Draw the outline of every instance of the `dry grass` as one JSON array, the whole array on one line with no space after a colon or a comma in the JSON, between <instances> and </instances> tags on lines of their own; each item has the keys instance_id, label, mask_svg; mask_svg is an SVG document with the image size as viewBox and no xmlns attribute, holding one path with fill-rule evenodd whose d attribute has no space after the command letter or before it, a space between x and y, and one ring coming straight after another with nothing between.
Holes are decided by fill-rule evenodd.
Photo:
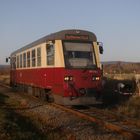
<instances>
[{"instance_id":1,"label":"dry grass","mask_svg":"<svg viewBox=\"0 0 140 140\"><path fill-rule=\"evenodd\" d=\"M117 74L122 73L128 73L126 74L135 73L140 73L140 63L131 63L119 62L115 62L117 63L108 64L104 64L104 72L107 73L119 73Z\"/></svg>"},{"instance_id":2,"label":"dry grass","mask_svg":"<svg viewBox=\"0 0 140 140\"><path fill-rule=\"evenodd\" d=\"M140 97L133 97L131 98L126 102L118 107L118 112L127 116L130 117L138 119L140 119Z\"/></svg>"},{"instance_id":3,"label":"dry grass","mask_svg":"<svg viewBox=\"0 0 140 140\"><path fill-rule=\"evenodd\" d=\"M0 82L5 84L9 85L10 81L10 75L8 74L6 75L0 75Z\"/></svg>"},{"instance_id":4,"label":"dry grass","mask_svg":"<svg viewBox=\"0 0 140 140\"><path fill-rule=\"evenodd\" d=\"M44 135L40 132L39 131L30 120L29 118L22 117L22 116L16 113L12 110L2 109L0 108L0 138L1 140L5 139L6 140L22 140L20 139L24 140L29 139L33 140L32 139L36 140L43 139L44 137Z\"/></svg>"},{"instance_id":5,"label":"dry grass","mask_svg":"<svg viewBox=\"0 0 140 140\"><path fill-rule=\"evenodd\" d=\"M16 113L14 109L10 109L16 107L20 104L14 99L13 101L8 97L10 96L5 95L0 92L0 140L28 140L28 139L32 140L32 139L36 140L40 140L44 139L44 140L48 139L47 136L40 131L29 118L21 116L20 114ZM5 92L10 92L6 90Z\"/></svg>"}]
</instances>

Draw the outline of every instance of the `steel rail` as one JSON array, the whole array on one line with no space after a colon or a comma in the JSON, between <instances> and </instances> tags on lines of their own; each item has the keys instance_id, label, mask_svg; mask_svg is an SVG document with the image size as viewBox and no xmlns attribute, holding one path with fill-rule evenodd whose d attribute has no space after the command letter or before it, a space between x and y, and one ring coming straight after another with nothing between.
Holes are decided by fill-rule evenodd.
<instances>
[{"instance_id":1,"label":"steel rail","mask_svg":"<svg viewBox=\"0 0 140 140\"><path fill-rule=\"evenodd\" d=\"M116 112L114 111L104 110L100 110L94 107L93 107L90 109L94 112L96 112L102 114L102 115L109 114L107 117L113 120L113 119L117 119L117 120L122 122L122 124L124 124L134 126L140 129L140 121L133 118L130 118L124 115L120 114L116 114Z\"/></svg>"},{"instance_id":2,"label":"steel rail","mask_svg":"<svg viewBox=\"0 0 140 140\"><path fill-rule=\"evenodd\" d=\"M114 132L116 132L126 137L130 140L140 140L140 133L138 133L138 132L125 127L118 125L120 124L115 124L111 122L102 120L102 119L92 116L89 116L91 115L78 111L80 110L75 110L67 107L65 106L59 105L54 103L50 104L55 107L71 113L78 116L79 117L86 120L93 122L105 127L106 128Z\"/></svg>"},{"instance_id":3,"label":"steel rail","mask_svg":"<svg viewBox=\"0 0 140 140\"><path fill-rule=\"evenodd\" d=\"M12 88L8 85L4 84L0 82L0 86L10 89Z\"/></svg>"}]
</instances>

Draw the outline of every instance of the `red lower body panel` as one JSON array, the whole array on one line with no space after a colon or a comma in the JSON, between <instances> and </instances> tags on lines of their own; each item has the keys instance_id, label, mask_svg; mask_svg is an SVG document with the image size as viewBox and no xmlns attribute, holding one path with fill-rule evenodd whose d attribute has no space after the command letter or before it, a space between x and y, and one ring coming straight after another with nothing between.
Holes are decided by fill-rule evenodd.
<instances>
[{"instance_id":1,"label":"red lower body panel","mask_svg":"<svg viewBox=\"0 0 140 140\"><path fill-rule=\"evenodd\" d=\"M54 94L56 95L60 95L64 97L73 96L82 96L83 93L91 90L100 91L101 89L101 71L97 69L98 70L88 70L74 69L56 68L39 68L37 69L31 69L13 70L11 72L11 83L14 84L21 84L28 85L45 89L51 89ZM68 79L66 82L65 77L71 77L73 78L69 81ZM93 77L99 77L98 80L93 80Z\"/></svg>"}]
</instances>

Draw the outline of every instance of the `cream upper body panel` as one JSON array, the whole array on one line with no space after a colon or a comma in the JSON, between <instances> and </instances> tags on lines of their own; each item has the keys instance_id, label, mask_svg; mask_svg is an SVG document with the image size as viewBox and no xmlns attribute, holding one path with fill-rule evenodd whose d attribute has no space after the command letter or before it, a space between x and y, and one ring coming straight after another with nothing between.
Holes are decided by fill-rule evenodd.
<instances>
[{"instance_id":1,"label":"cream upper body panel","mask_svg":"<svg viewBox=\"0 0 140 140\"><path fill-rule=\"evenodd\" d=\"M60 40L56 40L54 44L54 64L52 65L48 65L47 62L47 42L45 43L40 44L31 48L18 53L15 55L14 55L10 57L14 57L16 58L16 69L31 69L40 68L44 68L49 67L47 68L56 67L64 67L64 57L63 52L62 41ZM37 49L40 48L41 48L41 64L39 67L37 64L38 59L37 54ZM35 66L32 66L32 50L35 50ZM27 52L30 52L30 67L27 66ZM24 60L23 62L23 54L26 54L26 67L23 67ZM22 61L20 61L20 55L22 55ZM17 63L17 57L19 57L19 59L18 64ZM22 67L20 67L20 64L21 63L23 63L21 64L22 66ZM19 67L17 67L17 65L18 65L19 65Z\"/></svg>"},{"instance_id":2,"label":"cream upper body panel","mask_svg":"<svg viewBox=\"0 0 140 140\"><path fill-rule=\"evenodd\" d=\"M63 51L62 42L61 40L56 40L55 43L55 67L65 67L64 60L64 55Z\"/></svg>"},{"instance_id":3,"label":"cream upper body panel","mask_svg":"<svg viewBox=\"0 0 140 140\"><path fill-rule=\"evenodd\" d=\"M16 58L16 69L30 69L41 68L45 66L46 62L46 47L45 49L46 43L41 43L43 44L40 44L31 48L25 50L16 54L15 56ZM37 49L40 48L41 50L41 63L40 61L41 65L39 67L37 64L37 58L38 60L37 53ZM32 51L35 50L35 66L32 66ZM30 65L28 68L27 63L27 53L30 52ZM23 61L23 56L24 52L26 55L26 67L23 67L24 59ZM22 65L21 63L22 66L21 68L20 66L21 61L20 60L20 55L22 55ZM17 61L17 57L19 57L19 62ZM17 63L19 63L19 67L17 67L18 64Z\"/></svg>"},{"instance_id":4,"label":"cream upper body panel","mask_svg":"<svg viewBox=\"0 0 140 140\"><path fill-rule=\"evenodd\" d=\"M40 68L44 68L49 67L47 68L56 67L65 67L64 56L62 42L62 40L55 40L54 47L54 64L52 65L48 65L47 62L48 57L47 56L47 42L45 43L40 44L29 49L22 51L24 52L17 53L17 54L13 56L16 57L16 65L16 69L31 69ZM93 42L93 44L94 54L96 59L94 61L96 60L97 67L100 68L101 68L99 53L99 45L98 47L97 42ZM19 59L19 62L18 63L21 63L22 61L22 68L21 66L20 68L20 64L18 64L17 63L17 57L19 57L20 60L20 56L21 54L22 56L22 60L23 58L23 54L25 54L26 52L26 67L23 67L24 60L20 61ZM37 50L39 47L41 50L41 57L40 55L41 63L40 61L41 65L39 67L37 63L38 61L38 59ZM35 50L35 66L32 66L32 59L33 61L32 55L32 51ZM27 66L27 52L30 52L30 67ZM18 65L19 65L19 67L17 67L17 65Z\"/></svg>"},{"instance_id":5,"label":"cream upper body panel","mask_svg":"<svg viewBox=\"0 0 140 140\"><path fill-rule=\"evenodd\" d=\"M97 39L95 34L91 32L82 30L72 29L74 30L64 30L48 35L25 46L17 50L11 54L11 65L13 69L29 69L44 68L49 67L47 68L60 67L65 67L65 60L63 59L67 57L65 56L64 58L63 45L63 40L66 41L74 41L89 42L93 42L94 53L95 59L93 57L94 64L96 63L98 68L101 68L100 60L99 55L99 47L97 44ZM76 50L75 51L79 50L79 48L75 48L78 49ZM69 51L73 51L74 50L69 50ZM79 61L82 62L82 59ZM75 59L75 63L77 62ZM52 42L51 43L51 44L48 43ZM67 45L68 47L68 42Z\"/></svg>"}]
</instances>

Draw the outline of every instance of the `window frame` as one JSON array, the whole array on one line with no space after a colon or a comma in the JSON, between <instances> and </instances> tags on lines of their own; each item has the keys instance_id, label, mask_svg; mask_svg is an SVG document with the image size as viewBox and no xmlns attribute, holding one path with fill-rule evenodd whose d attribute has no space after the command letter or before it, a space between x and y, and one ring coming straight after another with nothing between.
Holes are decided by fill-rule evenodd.
<instances>
[{"instance_id":1,"label":"window frame","mask_svg":"<svg viewBox=\"0 0 140 140\"><path fill-rule=\"evenodd\" d=\"M26 56L26 52L24 52L23 55L23 68L26 68L26 58L27 60Z\"/></svg>"},{"instance_id":2,"label":"window frame","mask_svg":"<svg viewBox=\"0 0 140 140\"><path fill-rule=\"evenodd\" d=\"M36 67L36 49L32 49L31 53L32 51L31 55L32 67Z\"/></svg>"},{"instance_id":3,"label":"window frame","mask_svg":"<svg viewBox=\"0 0 140 140\"><path fill-rule=\"evenodd\" d=\"M46 57L47 61L46 62L48 66L54 66L55 64L55 45L53 44L46 44ZM54 47L52 49L49 47ZM50 52L49 50L50 48ZM51 54L51 52L52 52L52 53Z\"/></svg>"},{"instance_id":4,"label":"window frame","mask_svg":"<svg viewBox=\"0 0 140 140\"><path fill-rule=\"evenodd\" d=\"M38 48L37 49L37 66L40 67L41 65L41 53L42 55L41 51L41 47L40 47Z\"/></svg>"},{"instance_id":5,"label":"window frame","mask_svg":"<svg viewBox=\"0 0 140 140\"><path fill-rule=\"evenodd\" d=\"M18 55L20 56L19 65L20 68L24 67L23 66L22 62L23 64L23 59L22 54Z\"/></svg>"},{"instance_id":6,"label":"window frame","mask_svg":"<svg viewBox=\"0 0 140 140\"><path fill-rule=\"evenodd\" d=\"M31 51L27 51L27 67L31 67Z\"/></svg>"},{"instance_id":7,"label":"window frame","mask_svg":"<svg viewBox=\"0 0 140 140\"><path fill-rule=\"evenodd\" d=\"M82 67L76 67L69 65L67 60L69 59L67 58L65 52L66 54L67 49L66 51L65 44L65 42L72 43L86 43L84 44L88 43L92 45L92 60L94 65L93 65L95 69L97 68L97 64L95 52L94 48L93 43L92 41L85 41L75 40L77 41L73 40L63 40L62 43L63 48L64 58L65 68L72 69L82 69L80 68L86 69L84 68L88 69L92 69L90 68L86 67L88 68L84 67L86 68Z\"/></svg>"}]
</instances>

